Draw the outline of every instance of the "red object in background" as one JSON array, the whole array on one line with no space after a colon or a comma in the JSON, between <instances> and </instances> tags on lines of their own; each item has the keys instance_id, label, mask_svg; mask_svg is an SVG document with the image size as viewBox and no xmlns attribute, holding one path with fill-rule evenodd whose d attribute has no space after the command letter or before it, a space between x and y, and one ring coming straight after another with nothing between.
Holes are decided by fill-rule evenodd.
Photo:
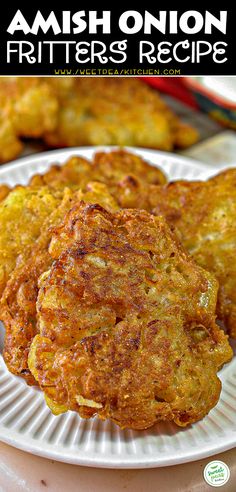
<instances>
[{"instance_id":1,"label":"red object in background","mask_svg":"<svg viewBox=\"0 0 236 492\"><path fill-rule=\"evenodd\" d=\"M181 77L161 77L141 77L144 81L158 90L178 99L192 108L197 109L198 107L197 103L191 93L185 85Z\"/></svg>"}]
</instances>

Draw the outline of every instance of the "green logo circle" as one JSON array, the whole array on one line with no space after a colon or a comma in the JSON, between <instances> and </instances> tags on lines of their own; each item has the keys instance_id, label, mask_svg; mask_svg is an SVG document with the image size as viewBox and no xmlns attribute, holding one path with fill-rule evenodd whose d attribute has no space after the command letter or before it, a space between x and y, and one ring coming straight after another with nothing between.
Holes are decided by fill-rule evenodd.
<instances>
[{"instance_id":1,"label":"green logo circle","mask_svg":"<svg viewBox=\"0 0 236 492\"><path fill-rule=\"evenodd\" d=\"M210 485L214 487L220 487L226 484L228 481L230 477L230 472L229 468L224 462L216 460L210 462L205 466L204 471L204 478L206 482Z\"/></svg>"}]
</instances>

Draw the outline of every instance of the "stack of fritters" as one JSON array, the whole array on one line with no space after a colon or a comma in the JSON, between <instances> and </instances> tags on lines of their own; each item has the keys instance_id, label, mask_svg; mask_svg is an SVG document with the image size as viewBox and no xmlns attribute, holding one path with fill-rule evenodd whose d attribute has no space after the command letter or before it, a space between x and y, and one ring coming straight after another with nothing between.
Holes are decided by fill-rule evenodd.
<instances>
[{"instance_id":1,"label":"stack of fritters","mask_svg":"<svg viewBox=\"0 0 236 492\"><path fill-rule=\"evenodd\" d=\"M55 414L74 409L84 418L97 414L104 419L109 417L121 426L139 429L146 428L161 420L173 421L180 425L185 425L203 418L218 401L221 385L217 375L217 370L233 356L227 337L215 322L218 285L214 272L220 283L218 302L224 310L228 300L220 293L225 290L226 281L205 255L205 263L196 256L196 264L181 244L178 235L188 249L192 250L186 238L192 235L195 246L199 237L188 225L188 219L196 222L202 200L210 217L224 202L224 196L220 197L220 189L231 190L233 177L224 176L202 183L175 183L168 185L162 172L137 156L121 150L96 154L92 162L76 157L72 158L62 167L55 165L43 175L35 175L28 186L2 190L7 195L0 205L2 224L0 258L1 284L3 292L1 304L1 316L6 328L4 357L10 371L21 376L30 384L38 384L45 394L46 401ZM217 220L222 235L228 240L228 229L233 226L233 208L225 211L227 219L218 213ZM190 207L190 199L184 198L183 192L188 186L199 187L199 202L194 198L198 212L194 220L194 204ZM215 265L219 264L223 237L220 243L214 241L216 235L210 219L206 226L214 244ZM214 212L207 205L203 189L219 188ZM182 209L177 212L180 203L189 218L181 224ZM228 268L226 276L232 287L235 281ZM181 226L175 233L173 225ZM201 242L199 248L204 252Z\"/></svg>"},{"instance_id":2,"label":"stack of fritters","mask_svg":"<svg viewBox=\"0 0 236 492\"><path fill-rule=\"evenodd\" d=\"M197 131L191 127L182 123L179 119L166 105L158 93L139 80L123 78L67 78L3 77L0 81L0 163L15 158L21 151L23 147L22 138L40 138L48 147L59 147L83 145L124 145L150 147L165 150L171 150L177 147L188 147L197 141L198 137Z\"/></svg>"},{"instance_id":3,"label":"stack of fritters","mask_svg":"<svg viewBox=\"0 0 236 492\"><path fill-rule=\"evenodd\" d=\"M12 191L2 205L2 230L6 231L5 236L2 232L2 251L5 256L1 258L0 248L0 269L7 270L1 292L6 284L2 299L1 318L5 324L6 330L4 357L10 371L25 378L30 383L34 383L34 379L28 368L28 352L32 337L36 332L36 310L35 306L38 292L38 277L47 269L51 262L48 250L53 227L58 225L75 202L79 201L83 195L84 200L103 205L106 209L119 208L120 204L129 203L129 206L138 207L140 202L140 189L145 189L144 177L146 176L147 183L164 183L166 179L163 173L158 169L150 166L141 158L124 151L117 151L106 154L98 153L92 163L80 157L71 158L64 166L53 165L50 170L43 175L34 175L28 187L18 187ZM37 215L37 211L41 205L41 198L44 194L54 200L51 207ZM150 208L148 201L148 192L144 191L142 204ZM122 185L125 180L130 184L126 187ZM33 201L34 196L37 192L37 200ZM31 209L27 200L30 196ZM9 207L9 201L14 205Z\"/></svg>"}]
</instances>

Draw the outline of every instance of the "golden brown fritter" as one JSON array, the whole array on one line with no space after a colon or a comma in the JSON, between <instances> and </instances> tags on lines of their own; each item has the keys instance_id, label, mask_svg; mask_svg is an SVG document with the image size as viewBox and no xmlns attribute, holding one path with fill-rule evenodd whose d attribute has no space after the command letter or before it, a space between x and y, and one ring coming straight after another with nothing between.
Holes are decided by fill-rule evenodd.
<instances>
[{"instance_id":1,"label":"golden brown fritter","mask_svg":"<svg viewBox=\"0 0 236 492\"><path fill-rule=\"evenodd\" d=\"M79 188L81 189L85 187L89 181L93 180L94 175L91 164L87 159L77 156L68 159L65 164L61 165L55 164L50 167L46 172L41 174L37 174L31 177L30 182L30 186L42 186L46 185L54 189L60 189L66 187L78 189Z\"/></svg>"},{"instance_id":2,"label":"golden brown fritter","mask_svg":"<svg viewBox=\"0 0 236 492\"><path fill-rule=\"evenodd\" d=\"M101 204L109 210L116 210L118 206L107 190L106 186L100 183L90 183L87 187L86 192L73 192L67 188L65 189L62 201L43 222L40 235L36 242L32 244L28 258L18 263L9 280L3 294L1 303L0 318L4 323L6 331L3 356L9 370L13 373L21 376L26 380L28 384L37 384L28 368L28 352L31 341L37 332L36 321L36 303L38 291L38 279L42 273L48 269L51 265L52 259L48 251L52 233L52 228L60 224L65 215L76 202L82 199L87 202L96 202Z\"/></svg>"},{"instance_id":3,"label":"golden brown fritter","mask_svg":"<svg viewBox=\"0 0 236 492\"><path fill-rule=\"evenodd\" d=\"M7 218L10 227L9 212L14 224L14 232L19 229L19 239L25 236L28 241L28 249L24 253L22 262L18 257L17 265L10 279L4 292L1 309L1 318L5 324L7 332L4 357L10 371L16 374L21 374L30 384L34 381L27 368L27 353L30 340L36 329L35 306L37 294L37 278L47 268L50 261L47 249L51 234L49 227L57 224L64 216L70 205L72 190L83 189L87 201L94 200L110 209L112 204L114 209L116 201L110 196L105 185L100 182L88 185L88 181L98 176L101 180L107 182L109 189L122 206L139 206L148 207L149 192L141 182L146 180L152 182L165 182L165 177L159 169L150 167L143 159L124 151L116 151L108 153L100 153L95 156L95 162L91 163L85 159L78 157L71 158L64 166L54 166L43 175L34 175L28 188L20 188L21 203L17 210L9 204ZM50 193L59 195L59 199L52 203L48 216L34 217L35 225L39 237L35 245L36 234L33 242L31 236L27 237L29 225L28 220L21 222L21 213L26 219L27 200L31 195L31 189L39 191L51 189ZM21 253L21 245L13 242L13 247L10 269L15 266L15 255ZM133 174L124 179L126 171ZM33 203L32 213L37 215ZM67 190L63 192L65 187L71 188L71 192ZM1 293L6 282L7 277L3 283ZM64 192L64 201L60 202ZM92 189L91 193L87 190Z\"/></svg>"},{"instance_id":4,"label":"golden brown fritter","mask_svg":"<svg viewBox=\"0 0 236 492\"><path fill-rule=\"evenodd\" d=\"M123 149L119 149L109 152L98 152L94 154L93 164L94 164L96 173L100 174L107 184L112 184L121 182L125 177L130 175L139 179L144 183L151 184L162 184L166 183L166 177L160 169L152 165L146 161L140 156L132 153Z\"/></svg>"},{"instance_id":5,"label":"golden brown fritter","mask_svg":"<svg viewBox=\"0 0 236 492\"><path fill-rule=\"evenodd\" d=\"M9 117L6 113L1 106L0 109L0 163L5 162L18 156L23 149L23 145L16 134L15 130L13 126L12 122Z\"/></svg>"},{"instance_id":6,"label":"golden brown fritter","mask_svg":"<svg viewBox=\"0 0 236 492\"><path fill-rule=\"evenodd\" d=\"M31 247L39 235L41 227L45 219L57 205L61 198L59 192L53 192L47 187L30 187L16 186L6 197L0 204L0 296L12 271L15 267L20 258L27 258Z\"/></svg>"},{"instance_id":7,"label":"golden brown fritter","mask_svg":"<svg viewBox=\"0 0 236 492\"><path fill-rule=\"evenodd\" d=\"M163 172L159 168L149 165L147 161L136 155L121 149L110 152L99 152L95 154L92 163L80 157L72 157L62 166L54 165L45 173L41 175L36 175L31 178L30 184L40 186L47 185L55 189L61 188L67 186L73 189L85 189L88 182L92 180L107 184L109 191L119 204L121 208L139 208L149 210L152 208L151 196L156 192L155 185L166 183L166 178Z\"/></svg>"},{"instance_id":8,"label":"golden brown fritter","mask_svg":"<svg viewBox=\"0 0 236 492\"><path fill-rule=\"evenodd\" d=\"M217 315L227 328L228 332L232 337L236 337L236 228L236 169L230 169L205 182L193 182L181 181L172 183L160 189L153 199L155 203L154 213L164 215L170 223L178 229L180 239L199 265L214 273L219 282L219 290L217 306Z\"/></svg>"},{"instance_id":9,"label":"golden brown fritter","mask_svg":"<svg viewBox=\"0 0 236 492\"><path fill-rule=\"evenodd\" d=\"M4 184L0 184L0 202L4 200L7 196L11 190L11 189L8 185Z\"/></svg>"},{"instance_id":10,"label":"golden brown fritter","mask_svg":"<svg viewBox=\"0 0 236 492\"><path fill-rule=\"evenodd\" d=\"M164 103L158 93L139 80L127 78L73 78L49 77L45 78L35 77L1 77L0 85L0 162L15 158L22 150L21 138L42 138L50 147L58 147L84 145L135 145L156 148L164 150L171 150L176 147L186 147L195 143L198 139L197 131L189 126L181 123L179 119Z\"/></svg>"},{"instance_id":11,"label":"golden brown fritter","mask_svg":"<svg viewBox=\"0 0 236 492\"><path fill-rule=\"evenodd\" d=\"M96 179L105 183L108 187L110 192L117 200L121 208L138 208L147 210L151 210L150 196L154 193L156 185L166 183L166 177L160 169L151 165L139 156L121 149L110 152L98 152L94 155L93 162L94 171L96 175Z\"/></svg>"},{"instance_id":12,"label":"golden brown fritter","mask_svg":"<svg viewBox=\"0 0 236 492\"><path fill-rule=\"evenodd\" d=\"M0 163L18 156L22 148L21 137L27 137L36 138L43 137L44 133L52 130L56 127L58 114L58 102L53 90L48 83L41 78L37 77L1 77L0 83Z\"/></svg>"},{"instance_id":13,"label":"golden brown fritter","mask_svg":"<svg viewBox=\"0 0 236 492\"><path fill-rule=\"evenodd\" d=\"M74 78L74 82L67 87L59 80L53 78L47 80L53 87L57 95L60 108L57 128L46 135L46 143L53 147L85 145L102 145L139 146L167 150L171 150L176 147L186 147L198 141L197 131L187 125L182 124L177 117L166 105L157 92L150 88L140 80L131 78L113 77L80 78Z\"/></svg>"},{"instance_id":14,"label":"golden brown fritter","mask_svg":"<svg viewBox=\"0 0 236 492\"><path fill-rule=\"evenodd\" d=\"M29 355L29 368L45 394L47 403L55 414L70 410L78 411L82 417L90 417L96 414L103 419L110 418L123 428L145 429L162 420L174 421L182 427L205 416L218 401L221 385L216 371L231 358L232 352L225 335L215 323L215 307L217 291L217 283L214 277L197 265L183 249L163 218L155 217L144 211L126 210L110 213L98 205L79 203L72 208L62 224L55 230L50 247L50 253L54 261L50 269L41 276L37 308L40 333L34 338Z\"/></svg>"}]
</instances>

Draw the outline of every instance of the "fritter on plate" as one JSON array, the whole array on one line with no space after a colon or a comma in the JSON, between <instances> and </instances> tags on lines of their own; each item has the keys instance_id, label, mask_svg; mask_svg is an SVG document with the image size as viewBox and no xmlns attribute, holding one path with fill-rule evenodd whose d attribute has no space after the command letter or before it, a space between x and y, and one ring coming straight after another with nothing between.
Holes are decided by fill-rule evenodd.
<instances>
[{"instance_id":1,"label":"fritter on plate","mask_svg":"<svg viewBox=\"0 0 236 492\"><path fill-rule=\"evenodd\" d=\"M4 200L11 190L11 189L8 185L4 184L0 184L0 202Z\"/></svg>"},{"instance_id":2,"label":"fritter on plate","mask_svg":"<svg viewBox=\"0 0 236 492\"><path fill-rule=\"evenodd\" d=\"M46 134L46 143L53 147L85 145L122 145L149 147L165 150L171 150L176 147L186 147L198 141L198 135L196 130L180 122L179 118L169 109L158 93L149 87L140 80L136 79L117 77L110 77L82 78L74 78L74 82L67 87L56 78L46 79L56 92L60 106L58 122L56 129Z\"/></svg>"},{"instance_id":3,"label":"fritter on plate","mask_svg":"<svg viewBox=\"0 0 236 492\"><path fill-rule=\"evenodd\" d=\"M40 175L36 175L31 178L30 184L40 186L47 185L55 189L62 188L65 186L75 189L79 188L84 189L89 181L94 180L105 184L109 187L109 191L119 204L121 208L138 208L150 210L153 204L151 200L152 195L157 191L155 187L158 184L163 184L167 181L164 173L158 168L150 165L143 159L139 156L121 149L108 152L97 152L91 162L80 157L72 157L62 166L54 165L45 173Z\"/></svg>"},{"instance_id":4,"label":"fritter on plate","mask_svg":"<svg viewBox=\"0 0 236 492\"><path fill-rule=\"evenodd\" d=\"M164 218L155 217L144 211L134 210L124 210L112 213L97 205L79 203L72 208L61 225L55 230L50 247L53 265L41 276L37 307L40 334L36 335L30 349L29 368L45 394L47 403L55 414L73 409L86 419L96 414L103 419L110 418L123 428L145 429L162 420L174 421L182 427L205 416L218 401L221 385L216 371L231 358L232 352L226 336L215 323L215 307L217 291L217 282L213 276L194 263L169 228Z\"/></svg>"},{"instance_id":5,"label":"fritter on plate","mask_svg":"<svg viewBox=\"0 0 236 492\"><path fill-rule=\"evenodd\" d=\"M18 156L21 152L23 148L23 145L16 134L15 130L13 126L12 122L9 117L3 110L2 106L0 106L0 163L5 162Z\"/></svg>"},{"instance_id":6,"label":"fritter on plate","mask_svg":"<svg viewBox=\"0 0 236 492\"><path fill-rule=\"evenodd\" d=\"M20 258L27 258L31 247L39 235L41 227L45 219L56 207L60 200L60 193L58 197L58 192L53 192L47 187L30 187L16 186L6 197L0 204L0 296L12 271L15 267Z\"/></svg>"},{"instance_id":7,"label":"fritter on plate","mask_svg":"<svg viewBox=\"0 0 236 492\"><path fill-rule=\"evenodd\" d=\"M56 127L58 114L58 101L53 89L44 79L37 77L1 77L0 82L0 161L4 162L17 156L22 149L21 137L42 138L45 132L51 131Z\"/></svg>"},{"instance_id":8,"label":"fritter on plate","mask_svg":"<svg viewBox=\"0 0 236 492\"><path fill-rule=\"evenodd\" d=\"M93 164L95 168L95 172L102 177L107 184L112 184L119 183L128 176L131 176L138 179L143 183L158 185L166 183L166 178L162 171L145 160L140 156L123 149L118 149L108 152L95 152L93 160Z\"/></svg>"},{"instance_id":9,"label":"fritter on plate","mask_svg":"<svg viewBox=\"0 0 236 492\"><path fill-rule=\"evenodd\" d=\"M78 188L82 189L86 186L89 181L93 180L94 175L91 164L88 160L84 158L79 156L75 156L68 159L65 164L61 165L57 164L52 165L45 173L33 175L30 180L29 186L44 186L46 185L53 189L62 189L66 187L77 190Z\"/></svg>"},{"instance_id":10,"label":"fritter on plate","mask_svg":"<svg viewBox=\"0 0 236 492\"><path fill-rule=\"evenodd\" d=\"M160 189L155 195L155 203L154 214L163 214L171 224L177 228L180 239L199 265L214 273L219 282L219 289L217 307L217 315L227 328L228 333L236 339L236 213L236 169L230 169L205 182L190 182L184 181L174 182Z\"/></svg>"},{"instance_id":11,"label":"fritter on plate","mask_svg":"<svg viewBox=\"0 0 236 492\"><path fill-rule=\"evenodd\" d=\"M150 211L152 207L151 197L156 191L156 185L166 183L166 177L160 169L151 165L139 156L121 149L110 152L98 152L94 155L93 162L93 167L96 174L96 179L106 183L110 192L118 202L121 208L135 208L144 209Z\"/></svg>"},{"instance_id":12,"label":"fritter on plate","mask_svg":"<svg viewBox=\"0 0 236 492\"><path fill-rule=\"evenodd\" d=\"M6 331L3 356L9 370L13 373L21 376L26 380L28 384L37 384L28 368L28 352L31 341L37 332L36 313L36 303L38 291L38 277L51 266L52 260L48 250L52 234L53 227L58 226L61 222L66 214L74 204L82 199L86 202L99 203L104 206L109 210L117 210L118 206L107 190L106 186L100 183L90 183L87 187L86 192L73 192L67 188L64 192L62 201L43 222L40 234L36 242L32 244L27 258L19 261L8 282L2 297L0 312L0 318L4 323ZM63 237L60 246L62 247Z\"/></svg>"},{"instance_id":13,"label":"fritter on plate","mask_svg":"<svg viewBox=\"0 0 236 492\"><path fill-rule=\"evenodd\" d=\"M22 200L18 212L10 210L15 229L19 228L22 237L27 236L29 242L27 251L24 248L23 261L17 260L17 266L11 276L3 295L0 318L4 321L7 333L4 353L4 357L10 371L16 374L21 374L30 384L34 381L27 367L27 353L30 340L36 329L35 306L37 295L37 280L40 274L48 268L49 257L48 252L48 245L51 235L50 227L59 223L71 205L72 191L83 189L87 201L96 201L102 205L115 208L116 198L119 205L124 206L149 208L149 188L142 182L165 183L165 177L159 169L150 166L141 158L125 151L115 151L113 152L96 154L93 163L79 157L70 158L64 166L53 166L44 175L35 175L31 180L30 187L25 189L21 187ZM36 238L31 242L28 220L21 222L21 214L27 219L27 202L26 197L31 197L31 190L51 190L52 195L58 194L60 198L53 202L48 214L38 218L33 208L35 227L40 228L40 232L36 231L39 238L35 243ZM21 245L13 243L14 248L11 269L15 264L15 255L21 253ZM87 182L98 176L100 182L89 184ZM105 186L101 181L107 182L109 190L112 194L113 199ZM74 194L74 200L83 195ZM60 205L60 200L64 193L64 199ZM64 192L65 187L72 189ZM88 187L92 190L92 194L88 191ZM1 292L7 280L5 279ZM126 171L128 176L124 178Z\"/></svg>"}]
</instances>

